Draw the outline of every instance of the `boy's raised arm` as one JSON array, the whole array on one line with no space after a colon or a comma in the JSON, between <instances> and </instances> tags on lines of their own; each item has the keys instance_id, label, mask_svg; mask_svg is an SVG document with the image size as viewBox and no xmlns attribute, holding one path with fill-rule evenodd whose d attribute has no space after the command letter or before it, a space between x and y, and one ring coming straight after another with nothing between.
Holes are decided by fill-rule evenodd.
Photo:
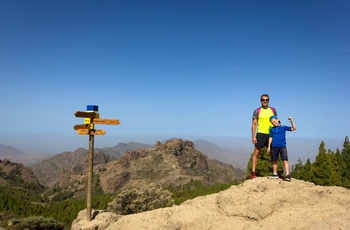
<instances>
[{"instance_id":1,"label":"boy's raised arm","mask_svg":"<svg viewBox=\"0 0 350 230\"><path fill-rule=\"evenodd\" d=\"M296 131L296 126L294 122L292 117L288 117L288 119L291 123L293 132L295 129Z\"/></svg>"}]
</instances>

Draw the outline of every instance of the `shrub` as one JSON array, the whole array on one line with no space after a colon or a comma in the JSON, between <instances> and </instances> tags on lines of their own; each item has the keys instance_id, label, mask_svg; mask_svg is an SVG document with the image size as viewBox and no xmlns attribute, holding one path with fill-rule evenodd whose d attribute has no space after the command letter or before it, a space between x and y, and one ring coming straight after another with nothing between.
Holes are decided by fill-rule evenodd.
<instances>
[{"instance_id":1,"label":"shrub","mask_svg":"<svg viewBox=\"0 0 350 230\"><path fill-rule=\"evenodd\" d=\"M59 193L52 198L52 201L63 201L68 199L72 197L73 197L74 193L75 192L68 191L63 192Z\"/></svg>"},{"instance_id":2,"label":"shrub","mask_svg":"<svg viewBox=\"0 0 350 230\"><path fill-rule=\"evenodd\" d=\"M158 186L152 185L144 186L139 189L126 189L121 191L113 200L113 201L108 204L107 210L121 215L125 215L147 211L152 210L159 208L171 206L174 204L171 193Z\"/></svg>"},{"instance_id":3,"label":"shrub","mask_svg":"<svg viewBox=\"0 0 350 230\"><path fill-rule=\"evenodd\" d=\"M61 230L65 229L65 226L61 223L52 218L34 217L27 217L29 218L19 219L13 219L9 220L9 225L8 229L19 230L23 229L36 230Z\"/></svg>"}]
</instances>

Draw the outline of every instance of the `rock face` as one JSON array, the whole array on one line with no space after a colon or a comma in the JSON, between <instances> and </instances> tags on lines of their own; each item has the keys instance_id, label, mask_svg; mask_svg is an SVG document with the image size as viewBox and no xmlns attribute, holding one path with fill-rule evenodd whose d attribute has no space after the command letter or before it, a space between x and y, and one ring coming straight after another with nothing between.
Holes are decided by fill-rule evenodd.
<instances>
[{"instance_id":1,"label":"rock face","mask_svg":"<svg viewBox=\"0 0 350 230\"><path fill-rule=\"evenodd\" d=\"M39 181L37 179L29 168L20 163L14 163L8 160L9 159L3 159L5 160L0 160L0 185L5 186L19 186L22 184L31 184L40 187Z\"/></svg>"},{"instance_id":2,"label":"rock face","mask_svg":"<svg viewBox=\"0 0 350 230\"><path fill-rule=\"evenodd\" d=\"M87 172L87 167L88 151L82 148L80 148L73 152L66 152L56 155L49 159L44 160L40 163L33 166L31 168L34 174L38 179L40 183L46 187L51 187L55 185L60 185L64 186L69 184L74 177L75 179L75 175L79 175ZM94 163L95 165L108 162L116 159L109 156L98 150L94 155Z\"/></svg>"},{"instance_id":3,"label":"rock face","mask_svg":"<svg viewBox=\"0 0 350 230\"><path fill-rule=\"evenodd\" d=\"M234 168L230 165L210 159L206 156L194 148L193 142L185 141L181 139L168 140L164 145L157 141L156 147L147 149L129 150L118 160L96 166L100 181L100 185L105 193L114 193L124 187L132 187L146 185L152 183L163 186L174 185L174 186L187 183L192 180L199 180L207 184L228 183L235 179L241 178L236 173Z\"/></svg>"},{"instance_id":4,"label":"rock face","mask_svg":"<svg viewBox=\"0 0 350 230\"><path fill-rule=\"evenodd\" d=\"M171 141L167 141L164 145L158 143L156 146L156 151L162 151L166 154L175 156L178 160L180 166L186 168L192 168L200 171L201 172L206 172L209 170L207 162L207 160L203 154L196 150L195 150L193 142L187 141L183 141L180 139L176 139Z\"/></svg>"},{"instance_id":5,"label":"rock face","mask_svg":"<svg viewBox=\"0 0 350 230\"><path fill-rule=\"evenodd\" d=\"M215 230L228 229L260 229L280 229L343 230L350 229L350 190L339 187L325 187L298 180L286 181L259 177L253 180L248 180L243 183L216 194L196 198L185 202L180 205L168 208L164 208L137 214L123 216L101 211L97 212L90 222L86 222L86 210L81 211L72 225L72 230L86 230L90 229L109 230L123 230L146 229L169 230L173 229L192 230L211 229Z\"/></svg>"},{"instance_id":6,"label":"rock face","mask_svg":"<svg viewBox=\"0 0 350 230\"><path fill-rule=\"evenodd\" d=\"M150 148L143 148L136 150L129 150L116 160L115 158L111 157L111 149L107 155L102 150L94 152L94 165L93 170L95 186L103 190L104 193L112 194L124 188L136 187L152 183L162 186L175 186L188 183L192 180L202 181L206 184L229 183L233 180L242 178L245 174L241 169L234 168L230 165L219 161L210 159L199 151L195 149L193 142L180 139L173 139L165 142L164 144L157 142L155 146ZM48 188L57 186L67 191L74 192L75 197L84 197L86 193L87 179L87 167L88 151L81 148L73 152L64 152L31 167L34 174L38 179L41 184Z\"/></svg>"}]
</instances>

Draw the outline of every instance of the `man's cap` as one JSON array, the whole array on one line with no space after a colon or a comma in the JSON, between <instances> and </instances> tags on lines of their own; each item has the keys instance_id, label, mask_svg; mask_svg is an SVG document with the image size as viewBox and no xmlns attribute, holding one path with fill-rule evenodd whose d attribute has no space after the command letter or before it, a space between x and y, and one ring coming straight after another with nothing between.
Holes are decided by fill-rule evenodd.
<instances>
[{"instance_id":1,"label":"man's cap","mask_svg":"<svg viewBox=\"0 0 350 230\"><path fill-rule=\"evenodd\" d=\"M269 120L271 121L273 119L278 119L278 117L274 115L275 116L271 116Z\"/></svg>"}]
</instances>

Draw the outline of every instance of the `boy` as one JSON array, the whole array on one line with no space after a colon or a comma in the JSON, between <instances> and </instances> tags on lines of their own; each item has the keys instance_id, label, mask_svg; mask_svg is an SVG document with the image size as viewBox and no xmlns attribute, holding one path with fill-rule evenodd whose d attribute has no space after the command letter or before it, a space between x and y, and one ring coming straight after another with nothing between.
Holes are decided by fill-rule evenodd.
<instances>
[{"instance_id":1,"label":"boy","mask_svg":"<svg viewBox=\"0 0 350 230\"><path fill-rule=\"evenodd\" d=\"M292 127L279 125L281 124L277 116L271 116L270 118L270 122L271 122L273 126L270 131L270 134L268 146L268 150L267 150L271 155L272 162L273 166L273 174L269 177L272 178L279 178L279 177L277 173L277 169L278 167L277 162L279 153L284 164L285 174L286 172L285 180L290 181L291 181L291 177L289 172L288 155L286 145L286 131L292 131L296 130L296 126L292 118L293 117L288 117L288 119L291 123Z\"/></svg>"}]
</instances>

